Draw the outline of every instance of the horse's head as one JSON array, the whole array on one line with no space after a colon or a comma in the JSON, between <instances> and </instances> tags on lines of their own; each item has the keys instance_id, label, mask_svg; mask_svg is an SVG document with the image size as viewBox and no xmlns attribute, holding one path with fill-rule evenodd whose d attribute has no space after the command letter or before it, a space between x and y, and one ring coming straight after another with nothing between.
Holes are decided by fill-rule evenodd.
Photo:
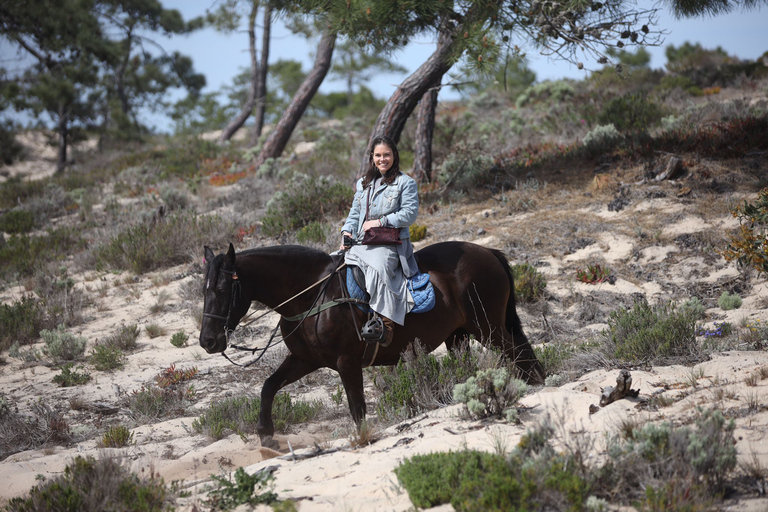
<instances>
[{"instance_id":1,"label":"horse's head","mask_svg":"<svg viewBox=\"0 0 768 512\"><path fill-rule=\"evenodd\" d=\"M228 252L224 254L215 255L210 248L205 247L204 254L207 265L205 273L204 292L204 305L199 342L201 347L209 353L223 352L227 347L227 333L233 331L250 306L250 302L243 297L238 278L235 262L235 250L231 243Z\"/></svg>"}]
</instances>

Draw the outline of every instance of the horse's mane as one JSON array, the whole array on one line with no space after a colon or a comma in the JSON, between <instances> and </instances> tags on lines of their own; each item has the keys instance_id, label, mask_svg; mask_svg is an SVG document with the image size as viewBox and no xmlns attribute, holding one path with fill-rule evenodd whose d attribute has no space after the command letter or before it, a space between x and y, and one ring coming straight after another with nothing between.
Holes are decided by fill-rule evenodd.
<instances>
[{"instance_id":1,"label":"horse's mane","mask_svg":"<svg viewBox=\"0 0 768 512\"><path fill-rule=\"evenodd\" d=\"M330 261L332 257L328 254L320 250L309 247L298 245L280 245L274 246L259 247L245 250L238 253L238 256L242 256L259 255L273 257L285 257L290 258L295 257L310 258L314 260L318 260L324 262Z\"/></svg>"}]
</instances>

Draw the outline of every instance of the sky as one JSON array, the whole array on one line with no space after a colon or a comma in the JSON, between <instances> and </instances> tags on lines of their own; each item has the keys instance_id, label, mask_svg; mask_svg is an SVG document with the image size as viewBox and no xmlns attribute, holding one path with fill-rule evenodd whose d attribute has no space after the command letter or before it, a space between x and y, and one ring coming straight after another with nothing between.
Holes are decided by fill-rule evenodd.
<instances>
[{"instance_id":1,"label":"sky","mask_svg":"<svg viewBox=\"0 0 768 512\"><path fill-rule=\"evenodd\" d=\"M636 6L646 8L656 5L660 8L657 28L665 32L663 43L657 47L647 47L652 59L650 64L652 68L663 68L666 62L663 50L670 44L678 46L687 41L700 44L707 49L721 47L729 54L744 59L756 59L768 50L768 3L750 11L737 10L729 14L712 17L701 17L677 20L663 4L655 4L648 0L640 0ZM210 27L185 36L164 37L158 36L154 39L169 52L178 51L192 57L196 71L205 74L207 81L205 92L219 91L223 86L231 84L234 77L249 65L248 42L245 31L228 34L218 32ZM421 65L435 49L435 42L433 38L424 37L412 41L408 47L391 55L390 58L409 70L404 74L383 74L374 78L368 85L376 96L385 99L389 98L401 81ZM273 24L270 63L284 58L302 61L305 72L311 68L317 40L309 41L293 35L278 22ZM599 65L585 61L586 70L578 70L574 64L538 55L535 49L525 48L529 67L535 72L538 81L566 78L580 79L586 77L590 69L598 69ZM186 19L204 15L206 10L214 7L217 0L162 0L166 8L179 10ZM153 116L148 122L160 131L169 131L172 127L169 119ZM327 79L319 90L325 93L344 90L344 83ZM8 66L9 48L7 43L1 42L0 51L4 65ZM459 95L449 89L442 89L439 100L457 99Z\"/></svg>"}]
</instances>

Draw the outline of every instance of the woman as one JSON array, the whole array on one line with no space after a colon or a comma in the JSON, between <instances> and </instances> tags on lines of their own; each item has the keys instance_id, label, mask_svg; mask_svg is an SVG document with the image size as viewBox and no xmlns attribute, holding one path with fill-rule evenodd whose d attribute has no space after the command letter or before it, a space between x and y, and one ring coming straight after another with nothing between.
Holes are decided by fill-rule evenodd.
<instances>
[{"instance_id":1,"label":"woman","mask_svg":"<svg viewBox=\"0 0 768 512\"><path fill-rule=\"evenodd\" d=\"M403 326L405 315L414 306L407 293L407 278L419 273L409 235L409 226L417 219L419 204L417 183L399 170L399 152L393 141L384 135L373 139L370 147L368 172L356 183L356 192L350 212L342 229L342 238L347 235L356 241L350 249L342 243L341 250L348 249L345 255L346 264L360 267L364 274L366 290L370 296L369 304L372 310L380 316L383 323L383 331L379 339L384 347L392 341L393 322ZM361 245L365 232L378 226L399 228L400 244L386 245ZM363 329L365 333L373 322L369 321Z\"/></svg>"}]
</instances>

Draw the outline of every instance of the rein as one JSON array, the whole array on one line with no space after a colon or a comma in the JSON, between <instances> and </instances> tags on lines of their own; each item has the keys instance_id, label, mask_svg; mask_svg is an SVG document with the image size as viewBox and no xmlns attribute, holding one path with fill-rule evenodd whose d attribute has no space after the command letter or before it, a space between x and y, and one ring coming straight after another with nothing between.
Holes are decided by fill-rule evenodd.
<instances>
[{"instance_id":1,"label":"rein","mask_svg":"<svg viewBox=\"0 0 768 512\"><path fill-rule=\"evenodd\" d=\"M273 330L267 345L262 348L250 348L229 343L230 336L235 330L229 328L229 322L234 301L237 295L241 295L240 282L236 271L220 270L222 272L232 275L233 283L230 303L226 317L206 313L202 316L218 319L225 320L224 330L228 345L231 349L250 352L253 356L259 349L261 352L256 359L245 364L241 364L233 361L222 351L222 355L232 364L243 367L248 367L258 362L270 348L284 341L284 339L296 332L306 319L330 308L344 303L353 304L368 304L364 301L349 297L342 297L325 302L319 306L315 305L326 289L330 282L330 278L334 275L340 275L339 272L347 265L343 261L336 269L303 290L257 317L251 319L241 325L246 326L262 318L271 312L287 304L311 289L327 281L313 301L310 309L300 314L289 317L282 316ZM274 341L280 323L283 319L289 321L300 321L294 329L280 340ZM254 313L250 313L243 318L247 318Z\"/></svg>"}]
</instances>

